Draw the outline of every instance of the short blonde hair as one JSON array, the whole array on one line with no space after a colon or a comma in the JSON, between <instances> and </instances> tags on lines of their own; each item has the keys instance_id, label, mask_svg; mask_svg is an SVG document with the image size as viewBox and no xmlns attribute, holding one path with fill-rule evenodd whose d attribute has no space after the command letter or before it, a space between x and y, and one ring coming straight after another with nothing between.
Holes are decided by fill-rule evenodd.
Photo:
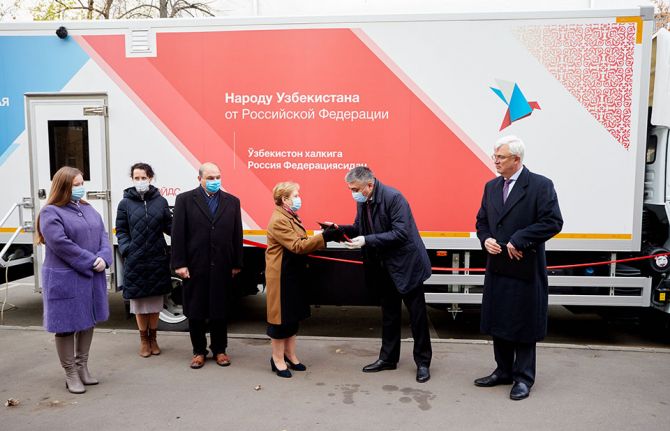
<instances>
[{"instance_id":1,"label":"short blonde hair","mask_svg":"<svg viewBox=\"0 0 670 431\"><path fill-rule=\"evenodd\" d=\"M291 181L287 181L285 182L281 182L275 185L273 189L273 197L274 201L277 206L282 206L283 204L282 198L288 198L294 191L299 190L300 186L296 183Z\"/></svg>"}]
</instances>

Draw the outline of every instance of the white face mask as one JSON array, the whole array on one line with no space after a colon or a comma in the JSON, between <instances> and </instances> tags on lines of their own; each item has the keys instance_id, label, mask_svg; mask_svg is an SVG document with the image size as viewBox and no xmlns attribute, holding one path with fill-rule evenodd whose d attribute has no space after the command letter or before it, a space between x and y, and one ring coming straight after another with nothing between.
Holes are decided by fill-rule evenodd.
<instances>
[{"instance_id":1,"label":"white face mask","mask_svg":"<svg viewBox=\"0 0 670 431\"><path fill-rule=\"evenodd\" d=\"M149 188L150 181L148 180L141 180L139 181L134 181L134 185L137 191L140 193L146 192Z\"/></svg>"}]
</instances>

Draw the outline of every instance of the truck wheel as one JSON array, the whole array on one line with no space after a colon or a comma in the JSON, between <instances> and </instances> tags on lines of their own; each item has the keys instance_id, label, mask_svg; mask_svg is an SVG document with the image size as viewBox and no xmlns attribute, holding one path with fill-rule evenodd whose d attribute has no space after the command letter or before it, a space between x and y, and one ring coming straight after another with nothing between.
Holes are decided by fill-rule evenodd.
<instances>
[{"instance_id":1,"label":"truck wheel","mask_svg":"<svg viewBox=\"0 0 670 431\"><path fill-rule=\"evenodd\" d=\"M183 314L182 297L182 286L181 279L174 277L172 279L172 291L165 296L163 309L159 315L158 329L162 331L172 331L183 332L188 330L188 318Z\"/></svg>"}]
</instances>

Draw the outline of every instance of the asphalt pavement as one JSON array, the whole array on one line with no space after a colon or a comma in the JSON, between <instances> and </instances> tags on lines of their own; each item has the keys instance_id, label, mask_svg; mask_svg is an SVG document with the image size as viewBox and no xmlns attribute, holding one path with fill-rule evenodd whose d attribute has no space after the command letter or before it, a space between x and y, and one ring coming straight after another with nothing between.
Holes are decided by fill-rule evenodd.
<instances>
[{"instance_id":1,"label":"asphalt pavement","mask_svg":"<svg viewBox=\"0 0 670 431\"><path fill-rule=\"evenodd\" d=\"M0 424L2 430L179 430L202 429L241 430L508 430L529 429L552 430L670 430L669 349L591 347L541 344L538 349L538 376L529 398L520 402L509 400L509 386L477 388L472 379L487 374L493 368L492 347L487 342L435 340L431 380L423 385L416 382L410 342L403 342L401 361L397 370L364 375L359 369L376 358L379 344L375 339L302 337L297 341L301 360L309 369L305 372L294 372L294 378L281 379L269 370L270 345L266 337L238 335L231 337L228 351L233 365L224 368L209 359L201 370L189 369L190 343L186 333L161 333L158 338L164 353L145 359L137 355L138 341L135 331L98 329L94 337L89 369L100 379L100 385L87 387L86 394L76 395L66 392L63 372L57 360L52 336L40 328L4 327L0 329L1 399L18 399L19 405L0 409Z\"/></svg>"},{"instance_id":2,"label":"asphalt pavement","mask_svg":"<svg viewBox=\"0 0 670 431\"><path fill-rule=\"evenodd\" d=\"M509 400L510 386L477 388L472 380L490 373L494 366L492 347L477 331L478 313L467 309L455 320L444 310L429 309L433 350L432 379L423 385L416 382L408 324L404 323L401 361L397 370L363 374L360 368L378 358L380 310L374 307L314 307L313 316L301 326L297 352L309 370L295 373L293 379L281 379L269 370L270 344L264 333L264 296L246 298L239 303L229 325L232 366L221 368L209 359L202 370L190 370L190 344L187 332L160 332L161 355L145 359L138 356L139 338L132 319L127 318L119 293L110 294L111 319L95 330L89 369L101 380L80 396L67 392L52 336L41 328L41 296L33 292L30 279L0 287L0 304L6 303L0 326L0 401L17 400L18 406L0 406L0 430L186 430L207 428L227 430L507 430L528 429L551 430L670 430L670 374L666 371L670 360L669 345L635 322L611 321L589 313L574 315L559 307L551 310L547 342L538 345L538 376L529 398L520 402Z\"/></svg>"}]
</instances>

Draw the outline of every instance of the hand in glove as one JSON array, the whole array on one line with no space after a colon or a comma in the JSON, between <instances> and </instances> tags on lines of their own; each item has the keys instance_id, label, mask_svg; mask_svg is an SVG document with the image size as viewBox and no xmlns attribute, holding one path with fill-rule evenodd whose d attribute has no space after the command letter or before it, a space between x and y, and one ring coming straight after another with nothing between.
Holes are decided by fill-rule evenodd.
<instances>
[{"instance_id":1,"label":"hand in glove","mask_svg":"<svg viewBox=\"0 0 670 431\"><path fill-rule=\"evenodd\" d=\"M104 260L100 257L97 257L93 265L93 269L97 272L101 272L105 270L106 266L106 264Z\"/></svg>"},{"instance_id":2,"label":"hand in glove","mask_svg":"<svg viewBox=\"0 0 670 431\"><path fill-rule=\"evenodd\" d=\"M365 245L365 237L363 236L358 236L352 239L351 238L351 242L344 242L345 247L349 249L359 249Z\"/></svg>"}]
</instances>

